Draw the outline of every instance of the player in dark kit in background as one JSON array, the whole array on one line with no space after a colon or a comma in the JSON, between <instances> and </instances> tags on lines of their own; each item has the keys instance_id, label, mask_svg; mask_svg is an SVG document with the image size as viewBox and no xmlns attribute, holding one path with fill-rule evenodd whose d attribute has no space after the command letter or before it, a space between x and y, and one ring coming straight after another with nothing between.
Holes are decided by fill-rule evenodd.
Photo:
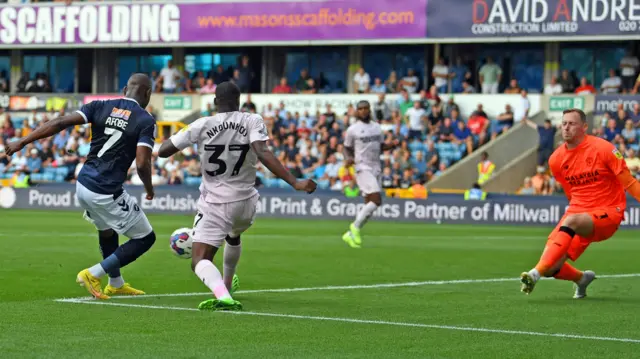
<instances>
[{"instance_id":1,"label":"player in dark kit in background","mask_svg":"<svg viewBox=\"0 0 640 359\"><path fill-rule=\"evenodd\" d=\"M147 75L134 73L129 79L124 91L125 98L103 101L94 101L83 106L79 111L56 119L45 124L26 137L7 146L6 154L11 155L19 151L28 144L43 138L50 137L70 127L90 123L92 127L92 138L90 152L77 180L76 193L80 204L85 210L84 218L96 226L99 233L99 244L104 260L90 268L81 271L77 276L77 282L84 286L93 297L100 299L109 299L109 295L139 295L145 293L125 283L120 273L120 268L129 264L146 252L155 242L156 236L148 220L135 201L123 188L130 165L135 159L139 176L144 184L147 200L153 200L154 192L151 180L152 172L151 160L156 128L155 120L145 109L149 102L151 94L151 82ZM109 282L103 293L100 278L109 274ZM118 233L131 239L119 247Z\"/></svg>"}]
</instances>

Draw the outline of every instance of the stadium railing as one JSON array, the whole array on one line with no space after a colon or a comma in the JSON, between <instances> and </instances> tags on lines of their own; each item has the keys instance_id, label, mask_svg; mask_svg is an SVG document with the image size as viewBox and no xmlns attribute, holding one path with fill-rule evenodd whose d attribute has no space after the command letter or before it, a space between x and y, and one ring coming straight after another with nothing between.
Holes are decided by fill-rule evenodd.
<instances>
[{"instance_id":1,"label":"stadium railing","mask_svg":"<svg viewBox=\"0 0 640 359\"><path fill-rule=\"evenodd\" d=\"M512 161L517 157L531 149L537 147L539 141L537 131L531 128L524 123L520 123L510 130L496 139L481 147L468 156L455 164L440 176L434 179L427 184L428 190L437 189L467 189L471 187L473 183L477 181L478 176L477 165L480 160L482 152L486 151L489 155L489 159L496 165L496 171L499 171ZM537 123L541 123L546 117L545 112L539 112L530 119Z\"/></svg>"}]
</instances>

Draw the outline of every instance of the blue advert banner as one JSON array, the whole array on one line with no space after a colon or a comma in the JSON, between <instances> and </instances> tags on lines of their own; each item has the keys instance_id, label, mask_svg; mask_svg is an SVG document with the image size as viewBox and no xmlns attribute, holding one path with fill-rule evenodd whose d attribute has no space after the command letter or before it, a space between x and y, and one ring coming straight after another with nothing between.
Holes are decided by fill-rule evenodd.
<instances>
[{"instance_id":1,"label":"blue advert banner","mask_svg":"<svg viewBox=\"0 0 640 359\"><path fill-rule=\"evenodd\" d=\"M637 36L640 26L640 1L634 0L613 1L609 0L449 0L445 1L429 1L427 5L427 38L455 38L459 39L501 37L546 37L607 36L626 37Z\"/></svg>"},{"instance_id":2,"label":"blue advert banner","mask_svg":"<svg viewBox=\"0 0 640 359\"><path fill-rule=\"evenodd\" d=\"M439 195L433 194L426 200L412 200L385 198L381 207L375 212L374 217L380 220L433 223L487 224L506 225L532 225L555 226L566 210L567 200L562 196L547 196L543 197L529 196L492 195L485 201L464 201L461 195ZM261 196L258 206L258 216L266 217L352 220L363 205L362 198L349 199L330 192L324 192L311 195L301 194L289 191L261 190ZM49 209L82 211L75 195L75 185L44 185L27 189L0 188L0 208L15 209ZM141 208L148 213L158 213L194 215L199 194L198 188L165 186L156 188L156 196L153 201L146 200L142 187L127 187L128 192L136 198ZM640 208L636 208L637 202L630 200L625 216L624 227L640 228Z\"/></svg>"}]
</instances>

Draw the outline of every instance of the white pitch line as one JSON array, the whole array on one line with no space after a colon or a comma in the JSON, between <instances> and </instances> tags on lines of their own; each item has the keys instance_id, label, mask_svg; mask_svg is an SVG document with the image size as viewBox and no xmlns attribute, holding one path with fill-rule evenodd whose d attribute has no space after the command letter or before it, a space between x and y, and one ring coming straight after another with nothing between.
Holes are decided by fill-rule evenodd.
<instances>
[{"instance_id":1,"label":"white pitch line","mask_svg":"<svg viewBox=\"0 0 640 359\"><path fill-rule=\"evenodd\" d=\"M446 325L425 324L417 323L397 322L377 320L368 320L347 318L312 316L287 314L258 312L248 312L240 311L238 312L219 312L224 314L255 316L284 318L305 320L326 321L393 326L421 328L475 332L499 334L550 337L569 339L594 340L601 341L622 342L640 344L640 339L593 336L573 334L553 333L497 329ZM66 300L55 300L61 302L80 304L88 304L127 307L154 309L159 309L181 311L199 311L198 309L190 308L166 306L144 305L98 301Z\"/></svg>"},{"instance_id":2,"label":"white pitch line","mask_svg":"<svg viewBox=\"0 0 640 359\"><path fill-rule=\"evenodd\" d=\"M517 282L520 278L491 278L487 279L471 279L449 280L427 281L420 281L397 283L387 283L364 285L326 286L310 287L288 288L264 289L237 291L237 294L274 293L284 293L314 291L341 290L368 289L406 287L426 286L431 285L445 285L466 284L483 283L506 282ZM168 297L187 297L194 296L211 295L211 292L191 292L189 293L180 293L148 294L140 296L117 296L111 297L117 299L126 299ZM597 278L619 278L640 277L640 273L631 273L627 274L597 275ZM83 297L81 298L74 298L71 300L91 300L93 297ZM554 278L543 278L541 279L548 280Z\"/></svg>"}]
</instances>

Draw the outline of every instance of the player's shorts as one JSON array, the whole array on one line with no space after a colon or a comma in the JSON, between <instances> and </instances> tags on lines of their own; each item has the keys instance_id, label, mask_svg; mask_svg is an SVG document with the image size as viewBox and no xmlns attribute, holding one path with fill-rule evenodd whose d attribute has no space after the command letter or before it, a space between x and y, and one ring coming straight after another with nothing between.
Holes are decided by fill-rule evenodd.
<instances>
[{"instance_id":1,"label":"player's shorts","mask_svg":"<svg viewBox=\"0 0 640 359\"><path fill-rule=\"evenodd\" d=\"M228 203L215 204L206 202L200 197L197 204L197 212L194 223L192 237L194 242L201 242L219 248L222 246L227 235L233 238L237 237L250 228L254 221L258 203L260 196L257 194L247 199Z\"/></svg>"},{"instance_id":2,"label":"player's shorts","mask_svg":"<svg viewBox=\"0 0 640 359\"><path fill-rule=\"evenodd\" d=\"M557 232L568 215L582 213L588 213L593 218L594 228L592 235L588 237L583 237L575 235L570 245L568 252L568 256L572 261L576 261L583 253L591 243L603 241L610 238L615 234L624 218L624 212L621 208L605 208L593 210L585 212L569 213L565 213L559 223L549 237L550 238Z\"/></svg>"},{"instance_id":3,"label":"player's shorts","mask_svg":"<svg viewBox=\"0 0 640 359\"><path fill-rule=\"evenodd\" d=\"M139 207L135 198L131 196L125 191L112 195L99 194L91 191L85 187L80 182L76 182L76 195L81 206L85 210L84 217L87 221L91 222L100 231L111 229L129 238L136 239L143 238L153 231L153 230L146 216L140 207Z\"/></svg>"},{"instance_id":4,"label":"player's shorts","mask_svg":"<svg viewBox=\"0 0 640 359\"><path fill-rule=\"evenodd\" d=\"M356 173L356 181L359 188L363 196L375 193L381 192L380 174L373 171L367 170L357 170Z\"/></svg>"}]
</instances>

